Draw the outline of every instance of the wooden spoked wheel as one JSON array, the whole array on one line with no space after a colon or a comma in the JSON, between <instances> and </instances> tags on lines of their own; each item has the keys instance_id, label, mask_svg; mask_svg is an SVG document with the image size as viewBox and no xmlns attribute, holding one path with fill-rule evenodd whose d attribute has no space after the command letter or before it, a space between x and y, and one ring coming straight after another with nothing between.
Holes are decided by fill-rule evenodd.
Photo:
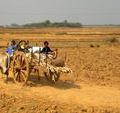
<instances>
[{"instance_id":1,"label":"wooden spoked wheel","mask_svg":"<svg viewBox=\"0 0 120 113\"><path fill-rule=\"evenodd\" d=\"M60 76L60 73L55 72L51 72L51 70L46 71L48 72L44 72L44 74L48 81L51 81L49 82L54 83L58 81Z\"/></svg>"},{"instance_id":2,"label":"wooden spoked wheel","mask_svg":"<svg viewBox=\"0 0 120 113\"><path fill-rule=\"evenodd\" d=\"M13 57L12 68L13 78L15 83L24 84L26 83L29 77L29 63L24 53L25 52L17 51L16 51Z\"/></svg>"}]
</instances>

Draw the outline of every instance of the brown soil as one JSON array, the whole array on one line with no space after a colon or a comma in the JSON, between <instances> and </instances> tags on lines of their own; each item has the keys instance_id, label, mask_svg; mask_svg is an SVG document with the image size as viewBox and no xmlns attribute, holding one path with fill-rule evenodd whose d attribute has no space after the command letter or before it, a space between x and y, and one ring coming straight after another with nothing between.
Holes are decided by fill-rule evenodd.
<instances>
[{"instance_id":1,"label":"brown soil","mask_svg":"<svg viewBox=\"0 0 120 113\"><path fill-rule=\"evenodd\" d=\"M9 78L8 84L4 83L5 78L0 77L0 113L120 113L120 46L116 44L117 45L111 44L103 44L98 47L95 45L94 47L90 47L90 42L84 47L76 48L64 48L67 43L63 43L63 48L58 48L58 52L59 52L58 56L66 60L66 65L72 69L73 73L68 75L64 74L61 74L60 79L56 84L51 84L42 76L40 81L38 81L36 75L32 76L28 82L27 86L22 87L13 83L11 78ZM33 35L32 33L33 29L27 29L22 31L21 29L16 30L14 29L4 29L0 30L1 34L0 36L1 40L1 46L6 45L8 40L13 38L18 39L32 39L36 40L48 39L60 41L58 40L62 39L66 39L67 42L70 39L74 40L81 39L98 39L115 37L119 38L119 34L120 30L119 28L114 28L110 29L106 28L102 29L97 28L71 29L63 29L65 30L59 29L34 29ZM54 44L53 47L57 47ZM3 50L3 48L0 49Z\"/></svg>"},{"instance_id":2,"label":"brown soil","mask_svg":"<svg viewBox=\"0 0 120 113\"><path fill-rule=\"evenodd\" d=\"M120 54L119 49L120 51L119 46L113 46L111 47L107 46L103 46L105 47L95 48L79 48L60 49L59 52L59 56L66 60L66 65L70 67L73 71L73 73L68 75L64 74L61 75L60 79L57 83L53 85L47 81L43 76L39 82L36 75L32 76L31 76L30 80L27 85L28 86L23 87L16 85L10 80L9 79L8 84L5 84L3 79L0 80L0 113L120 113L120 80L119 73L120 75L119 64L120 59L119 54Z\"/></svg>"},{"instance_id":3,"label":"brown soil","mask_svg":"<svg viewBox=\"0 0 120 113\"><path fill-rule=\"evenodd\" d=\"M64 80L60 81L54 85L49 84L44 78L40 78L42 79L40 81L34 80L31 82L29 82L27 86L23 87L13 84L15 83L9 82L6 84L0 81L0 113L119 113L120 111L120 89L114 87L106 86L95 85L88 83L87 84L83 82L79 83L74 83L71 81Z\"/></svg>"}]
</instances>

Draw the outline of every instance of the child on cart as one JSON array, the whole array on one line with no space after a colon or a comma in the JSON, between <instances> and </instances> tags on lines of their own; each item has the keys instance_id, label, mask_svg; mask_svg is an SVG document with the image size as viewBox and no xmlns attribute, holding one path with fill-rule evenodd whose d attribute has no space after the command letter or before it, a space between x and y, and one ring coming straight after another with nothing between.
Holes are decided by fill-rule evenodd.
<instances>
[{"instance_id":1,"label":"child on cart","mask_svg":"<svg viewBox=\"0 0 120 113\"><path fill-rule=\"evenodd\" d=\"M49 46L49 42L47 41L45 41L44 44L44 46L42 50L41 49L41 53L45 54L45 55L49 57L47 58L53 58L53 57L55 53L54 51L57 51L57 49L53 50L51 50Z\"/></svg>"}]
</instances>

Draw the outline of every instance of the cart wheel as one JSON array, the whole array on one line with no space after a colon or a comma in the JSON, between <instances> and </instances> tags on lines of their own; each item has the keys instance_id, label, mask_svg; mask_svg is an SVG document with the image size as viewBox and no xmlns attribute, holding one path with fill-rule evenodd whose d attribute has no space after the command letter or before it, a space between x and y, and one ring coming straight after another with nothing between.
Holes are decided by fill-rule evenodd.
<instances>
[{"instance_id":1,"label":"cart wheel","mask_svg":"<svg viewBox=\"0 0 120 113\"><path fill-rule=\"evenodd\" d=\"M12 69L14 82L16 83L25 84L27 81L29 77L29 64L27 59L24 53L25 52L17 51L16 51L13 58Z\"/></svg>"},{"instance_id":2,"label":"cart wheel","mask_svg":"<svg viewBox=\"0 0 120 113\"><path fill-rule=\"evenodd\" d=\"M48 81L51 81L49 82L54 83L58 81L60 76L60 73L55 72L51 72L51 70L46 71L48 72L44 72L44 74Z\"/></svg>"}]
</instances>

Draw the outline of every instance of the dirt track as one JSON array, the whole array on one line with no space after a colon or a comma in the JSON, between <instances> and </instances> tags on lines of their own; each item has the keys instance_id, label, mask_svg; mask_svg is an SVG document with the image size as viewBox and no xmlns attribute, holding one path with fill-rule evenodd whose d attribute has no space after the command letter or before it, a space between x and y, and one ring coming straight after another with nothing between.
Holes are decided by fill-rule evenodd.
<instances>
[{"instance_id":1,"label":"dirt track","mask_svg":"<svg viewBox=\"0 0 120 113\"><path fill-rule=\"evenodd\" d=\"M56 85L52 85L42 78L41 81L36 81L36 83L32 82L28 83L28 86L22 87L19 86L14 84L15 83L10 82L7 84L0 82L0 113L119 113L120 111L120 89L114 87L106 86L95 85L91 84L87 84L83 82L74 84L72 81L59 81Z\"/></svg>"}]
</instances>

